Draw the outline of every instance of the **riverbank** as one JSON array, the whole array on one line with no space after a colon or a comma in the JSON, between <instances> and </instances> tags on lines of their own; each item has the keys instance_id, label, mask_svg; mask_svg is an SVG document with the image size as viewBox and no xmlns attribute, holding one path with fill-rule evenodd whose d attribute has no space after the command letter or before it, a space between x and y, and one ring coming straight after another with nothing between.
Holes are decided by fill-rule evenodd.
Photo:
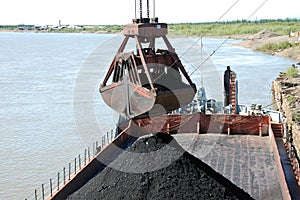
<instances>
[{"instance_id":1,"label":"riverbank","mask_svg":"<svg viewBox=\"0 0 300 200\"><path fill-rule=\"evenodd\" d=\"M285 146L296 177L299 185L300 185L300 170L299 166L300 160L300 103L300 87L299 89L300 81L300 69L295 68L293 67L289 67L286 73L281 73L275 81L273 81L272 88L274 103L278 111L282 112L284 120L285 132L284 141L285 139Z\"/></svg>"},{"instance_id":2,"label":"riverbank","mask_svg":"<svg viewBox=\"0 0 300 200\"><path fill-rule=\"evenodd\" d=\"M27 30L9 29L0 29L0 33L3 32L7 32L24 33L79 33L86 34L84 33L95 34L120 34L123 33L119 30L74 30L67 30L69 29L61 30Z\"/></svg>"},{"instance_id":3,"label":"riverbank","mask_svg":"<svg viewBox=\"0 0 300 200\"><path fill-rule=\"evenodd\" d=\"M235 44L243 47L252 49L254 51L258 51L266 53L273 55L287 57L296 60L296 62L300 62L300 48L299 39L296 37L291 37L288 35L280 35L273 32L269 30L263 30L255 34L249 35L250 34L232 36L232 38L238 39L242 39L242 42Z\"/></svg>"}]
</instances>

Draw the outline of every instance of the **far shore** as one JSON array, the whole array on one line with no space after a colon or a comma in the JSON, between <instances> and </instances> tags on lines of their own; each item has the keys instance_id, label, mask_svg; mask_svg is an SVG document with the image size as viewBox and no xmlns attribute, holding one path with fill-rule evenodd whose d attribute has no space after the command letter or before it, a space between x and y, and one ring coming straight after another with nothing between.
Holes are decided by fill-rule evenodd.
<instances>
[{"instance_id":1,"label":"far shore","mask_svg":"<svg viewBox=\"0 0 300 200\"><path fill-rule=\"evenodd\" d=\"M276 56L281 56L285 57L290 58L296 61L296 63L300 63L300 45L294 45L289 48L281 49L270 51L265 51L259 50L262 46L269 44L278 43L287 41L293 44L299 43L298 38L294 37L289 37L289 35L278 35L268 30L264 30L260 32L255 34L239 34L228 36L229 35L213 36L209 35L204 37L221 38L228 38L242 40L241 42L234 44L236 45L248 48L254 51L259 51L270 54ZM53 30L55 31L38 30L18 30L0 29L0 32L6 32L29 33L80 33L84 34L88 33L93 34L122 34L122 32L118 30L107 30L87 31L83 30L74 32L62 31ZM179 34L172 32L167 35L171 38L178 37L199 37L201 36L193 35Z\"/></svg>"},{"instance_id":2,"label":"far shore","mask_svg":"<svg viewBox=\"0 0 300 200\"><path fill-rule=\"evenodd\" d=\"M77 31L63 31L57 30L52 31L44 30L19 30L13 29L15 30L5 29L0 29L0 32L8 32L25 33L81 33L100 34L121 34L121 31L111 30L106 30L88 31L83 30Z\"/></svg>"}]
</instances>

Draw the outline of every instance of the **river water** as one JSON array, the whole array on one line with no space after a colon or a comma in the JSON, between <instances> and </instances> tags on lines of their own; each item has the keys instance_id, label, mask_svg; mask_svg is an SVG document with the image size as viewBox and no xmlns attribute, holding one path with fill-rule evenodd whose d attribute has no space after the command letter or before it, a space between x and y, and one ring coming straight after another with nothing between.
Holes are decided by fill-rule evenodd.
<instances>
[{"instance_id":1,"label":"river water","mask_svg":"<svg viewBox=\"0 0 300 200\"><path fill-rule=\"evenodd\" d=\"M75 156L82 153L87 146L91 147L94 141L101 140L102 135L114 128L117 118L117 114L110 110L103 102L98 92L98 87L115 53L121 42L122 36L113 35L83 34L26 33L25 33L0 33L0 129L1 133L0 146L0 199L34 199L34 189L40 188L41 184L47 184L50 178L54 178L57 172L73 160ZM204 38L202 43L204 44L203 49L200 48L200 40L195 38L170 38L173 44L192 78L199 85L203 84L208 87L209 96L218 100L222 100L222 74L228 64L237 73L239 84L239 102L244 104L259 103L268 106L271 102L271 84L280 72L295 62L289 59L258 53L232 44L239 41L229 40L220 47L225 39ZM218 50L210 57L214 50Z\"/></svg>"}]
</instances>

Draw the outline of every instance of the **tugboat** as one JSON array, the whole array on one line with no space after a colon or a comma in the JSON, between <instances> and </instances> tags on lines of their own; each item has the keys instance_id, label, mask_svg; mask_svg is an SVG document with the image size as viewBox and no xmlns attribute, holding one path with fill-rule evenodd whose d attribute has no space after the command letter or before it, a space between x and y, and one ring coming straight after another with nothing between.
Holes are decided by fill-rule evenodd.
<instances>
[{"instance_id":1,"label":"tugboat","mask_svg":"<svg viewBox=\"0 0 300 200\"><path fill-rule=\"evenodd\" d=\"M192 82L175 50L166 36L168 33L168 27L166 23L159 23L158 18L154 17L150 20L149 13L149 1L147 1L147 18L143 18L142 9L142 0L140 0L140 18L133 19L133 23L124 26L123 33L125 37L113 60L105 77L99 89L103 99L107 105L127 119L138 118L142 118L159 115L173 111L190 103L194 98L197 90L196 85ZM136 52L123 52L130 39L133 39L136 46ZM162 49L156 48L156 40L162 38L167 49Z\"/></svg>"}]
</instances>

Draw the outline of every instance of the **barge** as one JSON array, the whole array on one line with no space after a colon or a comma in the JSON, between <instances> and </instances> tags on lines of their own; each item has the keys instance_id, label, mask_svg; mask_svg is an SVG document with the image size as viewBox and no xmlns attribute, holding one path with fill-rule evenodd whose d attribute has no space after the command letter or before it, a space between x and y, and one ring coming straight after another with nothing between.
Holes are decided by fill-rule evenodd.
<instances>
[{"instance_id":1,"label":"barge","mask_svg":"<svg viewBox=\"0 0 300 200\"><path fill-rule=\"evenodd\" d=\"M270 110L264 110L259 104L249 107L238 105L236 75L229 67L224 75L224 105L222 110L215 101L205 99L205 90L201 87L198 91L196 86L188 75L174 49L166 37L167 31L167 24L159 23L157 18L150 19L148 14L147 18L142 18L142 10L140 19L134 19L133 23L124 27L125 38L110 66L107 75L101 85L99 90L106 104L119 113L120 117L116 132L107 144L96 145L96 152L91 156L84 156L84 162L75 159L75 169L73 173L64 171L62 176L58 174L56 189L50 179L50 194L46 196L42 185L42 199L52 200L73 199L79 199L82 188L88 188L99 194L113 187L116 194L112 193L112 198L121 198L117 195L118 187L130 187L125 185L119 186L115 183L111 185L103 185L99 189L93 180L110 168L124 173L116 177L120 181L141 174L140 182L142 191L146 191L142 199L150 198L150 187L153 182L149 174L161 169L166 169L184 155L188 158L195 161L194 165L199 167L205 172L205 176L214 177L216 184L226 187L222 194L231 199L230 195L234 195L236 199L300 199L300 190L284 145L284 139L285 133L281 113ZM162 148L151 151L151 143L149 138L155 137L158 141L162 134L169 138L165 146L177 147L170 150ZM180 198L178 191L170 190L162 183L153 187L163 188L159 191L165 194L167 198ZM137 154L127 150L142 142L150 146L150 151ZM124 53L125 46L131 37L136 41L137 52ZM162 38L166 45L166 50L154 48L156 38ZM215 185L205 185L202 191L213 191ZM134 200L135 196L127 196L125 192L122 198ZM183 188L181 192L188 193L187 188L191 189L195 186ZM166 157L160 158L162 151L166 151ZM178 150L178 157L169 156ZM168 176L165 182L172 181L172 176ZM132 190L126 190L129 194L133 195ZM212 193L210 199L216 195ZM143 168L146 163L147 169ZM149 11L149 0L147 6ZM37 200L37 190L35 196Z\"/></svg>"},{"instance_id":2,"label":"barge","mask_svg":"<svg viewBox=\"0 0 300 200\"><path fill-rule=\"evenodd\" d=\"M171 135L175 140L184 150L205 163L218 173L226 178L250 195L253 199L299 199L300 195L299 187L294 175L292 167L283 142L283 131L282 124L271 120L270 116L250 116L215 114L208 115L201 113L195 113L193 114L185 114L161 116L155 116L149 123L149 119L140 119L127 121L119 125L119 134L107 145L103 147L74 173L70 178L65 180L59 185L59 189L55 189L46 199L66 199L88 183L96 176L101 173L107 168L111 168L135 174L139 172L139 166L135 166L133 169L127 166L134 166L134 163L139 163L144 160L140 156L134 157L125 150L143 138L152 136L159 129L159 133ZM128 161L127 165L121 166L114 163L119 159ZM166 122L162 128L160 123L162 118Z\"/></svg>"}]
</instances>

